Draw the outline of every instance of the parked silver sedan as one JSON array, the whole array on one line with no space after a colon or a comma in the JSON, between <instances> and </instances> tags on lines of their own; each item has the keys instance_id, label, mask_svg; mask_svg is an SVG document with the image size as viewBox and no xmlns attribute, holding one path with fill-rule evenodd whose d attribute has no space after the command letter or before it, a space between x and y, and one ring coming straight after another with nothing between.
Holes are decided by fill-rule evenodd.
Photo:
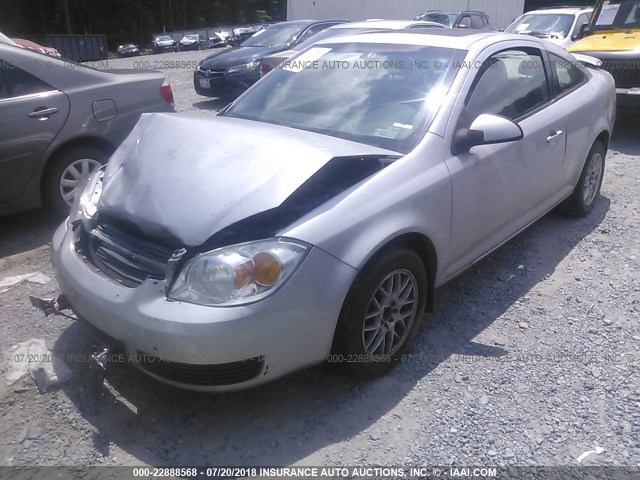
<instances>
[{"instance_id":1,"label":"parked silver sedan","mask_svg":"<svg viewBox=\"0 0 640 480\"><path fill-rule=\"evenodd\" d=\"M134 127L143 112L173 112L173 93L164 73L135 70L97 70L14 46L0 43L0 155L0 216L44 205L67 214L78 189L83 186L90 174L105 163L109 156Z\"/></svg>"},{"instance_id":2,"label":"parked silver sedan","mask_svg":"<svg viewBox=\"0 0 640 480\"><path fill-rule=\"evenodd\" d=\"M390 32L333 38L304 51L284 68L273 71L221 113L212 119L145 114L133 132L112 157L105 170L93 176L67 222L59 227L53 241L53 262L61 290L74 311L116 345L122 345L138 367L158 379L187 388L221 391L258 385L298 369L330 360L358 377L370 378L387 372L410 347L422 323L423 311L433 309L435 290L558 205L577 215L587 214L597 200L615 115L615 85L609 73L581 65L561 48L537 39L513 35L447 31L427 34Z\"/></svg>"}]
</instances>

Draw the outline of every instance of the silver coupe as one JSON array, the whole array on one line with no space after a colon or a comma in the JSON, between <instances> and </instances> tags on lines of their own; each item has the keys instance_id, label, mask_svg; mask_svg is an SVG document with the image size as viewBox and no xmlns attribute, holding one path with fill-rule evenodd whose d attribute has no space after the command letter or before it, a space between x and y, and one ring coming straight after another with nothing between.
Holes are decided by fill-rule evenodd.
<instances>
[{"instance_id":1,"label":"silver coupe","mask_svg":"<svg viewBox=\"0 0 640 480\"><path fill-rule=\"evenodd\" d=\"M386 373L413 344L425 312L433 308L435 290L559 205L568 212L586 216L597 201L616 112L614 81L609 74L543 40L511 34L444 31L388 32L331 38L304 51L262 79L215 118L146 113L103 170L93 175L65 223L56 231L53 243L53 262L61 290L78 317L93 325L110 342L123 347L137 366L157 379L185 388L222 391L254 386L329 359L362 379Z\"/></svg>"}]
</instances>

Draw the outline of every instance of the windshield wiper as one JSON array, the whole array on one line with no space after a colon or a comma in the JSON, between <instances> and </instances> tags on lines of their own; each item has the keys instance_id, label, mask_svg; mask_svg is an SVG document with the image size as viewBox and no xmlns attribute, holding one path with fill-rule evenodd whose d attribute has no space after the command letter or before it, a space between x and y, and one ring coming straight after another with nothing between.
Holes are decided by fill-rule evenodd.
<instances>
[{"instance_id":1,"label":"windshield wiper","mask_svg":"<svg viewBox=\"0 0 640 480\"><path fill-rule=\"evenodd\" d=\"M528 31L530 32L526 32L530 35L540 37L548 37L552 36L552 34L548 32L540 31Z\"/></svg>"}]
</instances>

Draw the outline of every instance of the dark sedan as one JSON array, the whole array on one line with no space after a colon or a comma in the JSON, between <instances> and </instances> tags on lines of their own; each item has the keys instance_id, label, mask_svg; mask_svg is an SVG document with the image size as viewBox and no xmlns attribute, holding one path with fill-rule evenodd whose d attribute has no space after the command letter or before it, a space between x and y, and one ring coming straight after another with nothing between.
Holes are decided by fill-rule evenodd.
<instances>
[{"instance_id":1,"label":"dark sedan","mask_svg":"<svg viewBox=\"0 0 640 480\"><path fill-rule=\"evenodd\" d=\"M329 27L346 22L338 20L330 20L322 21L306 20L300 21L284 22L272 25L256 33L239 46L216 53L205 58L198 66L194 74L194 86L197 93L201 95L212 97L232 98L237 96L260 79L260 68L264 58L275 53L286 50L309 38L315 34Z\"/></svg>"}]
</instances>

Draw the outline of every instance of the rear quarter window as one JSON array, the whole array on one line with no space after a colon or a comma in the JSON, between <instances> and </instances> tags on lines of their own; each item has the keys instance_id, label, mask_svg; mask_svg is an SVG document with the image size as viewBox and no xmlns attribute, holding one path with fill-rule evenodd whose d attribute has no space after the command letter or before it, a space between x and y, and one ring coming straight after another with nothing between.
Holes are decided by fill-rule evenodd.
<instances>
[{"instance_id":1,"label":"rear quarter window","mask_svg":"<svg viewBox=\"0 0 640 480\"><path fill-rule=\"evenodd\" d=\"M561 96L577 88L585 82L587 78L585 73L577 66L572 62L551 53L549 53L549 58L552 70L555 72L557 96Z\"/></svg>"}]
</instances>

